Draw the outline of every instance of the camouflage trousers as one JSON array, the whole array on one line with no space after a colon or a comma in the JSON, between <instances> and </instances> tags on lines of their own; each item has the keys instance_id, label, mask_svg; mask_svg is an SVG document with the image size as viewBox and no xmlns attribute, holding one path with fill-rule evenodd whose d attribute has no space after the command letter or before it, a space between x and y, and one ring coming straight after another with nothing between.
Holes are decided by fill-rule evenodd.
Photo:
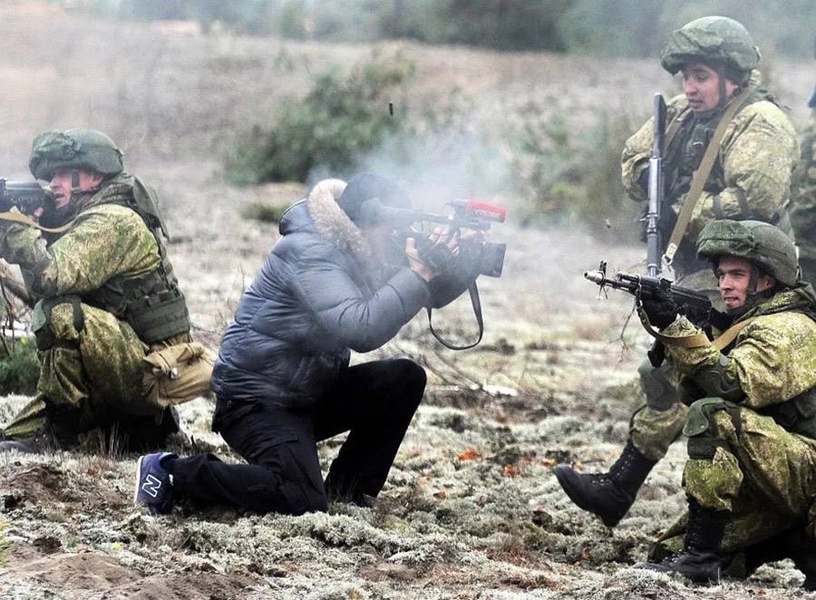
<instances>
[{"instance_id":1,"label":"camouflage trousers","mask_svg":"<svg viewBox=\"0 0 816 600\"><path fill-rule=\"evenodd\" d=\"M816 494L816 440L786 431L771 418L716 398L706 398L692 404L684 431L688 438L689 458L684 469L683 484L687 496L706 508L729 512L731 516L725 532L722 548L735 573L739 574L737 557L746 550L756 550L764 540L771 540L786 531L809 528L809 535L813 537L814 501ZM675 552L682 548L687 516L684 515L659 538L658 545Z\"/></svg>"},{"instance_id":2,"label":"camouflage trousers","mask_svg":"<svg viewBox=\"0 0 816 600\"><path fill-rule=\"evenodd\" d=\"M640 383L646 399L646 404L635 411L631 418L629 436L637 450L650 460L658 461L664 457L670 444L680 436L688 413L688 407L681 402L677 386L677 377L673 368L666 363L655 369L646 359L639 367Z\"/></svg>"},{"instance_id":3,"label":"camouflage trousers","mask_svg":"<svg viewBox=\"0 0 816 600\"><path fill-rule=\"evenodd\" d=\"M46 419L60 419L60 415L71 414L71 428L81 432L127 419L144 418L158 422L162 416L161 411L146 402L143 390L144 367L142 360L148 348L143 344L129 325L107 312L66 297L64 302L51 302L50 306L39 303L35 309L34 324L39 351L40 374L37 386L38 395L4 429L5 438L17 438L30 436L44 426Z\"/></svg>"},{"instance_id":4,"label":"camouflage trousers","mask_svg":"<svg viewBox=\"0 0 816 600\"><path fill-rule=\"evenodd\" d=\"M638 371L641 387L647 403L638 409L633 415L630 421L630 438L639 452L651 460L658 461L664 457L671 443L680 437L688 413L689 395L679 383L679 379L675 369L667 362L656 368L646 358L639 367ZM721 311L725 310L717 286L717 281L712 269L707 268L683 275L678 280L678 285L703 293L708 297L714 308Z\"/></svg>"}]
</instances>

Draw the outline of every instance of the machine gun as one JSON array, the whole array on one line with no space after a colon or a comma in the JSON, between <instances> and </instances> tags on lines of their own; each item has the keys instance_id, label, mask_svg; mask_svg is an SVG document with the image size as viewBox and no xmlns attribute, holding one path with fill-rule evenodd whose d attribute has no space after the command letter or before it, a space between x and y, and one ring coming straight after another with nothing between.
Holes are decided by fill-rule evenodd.
<instances>
[{"instance_id":1,"label":"machine gun","mask_svg":"<svg viewBox=\"0 0 816 600\"><path fill-rule=\"evenodd\" d=\"M42 207L49 192L36 181L13 181L0 178L0 209L4 212L8 211L11 207L15 207L23 213L30 216L35 212L37 208Z\"/></svg>"}]
</instances>

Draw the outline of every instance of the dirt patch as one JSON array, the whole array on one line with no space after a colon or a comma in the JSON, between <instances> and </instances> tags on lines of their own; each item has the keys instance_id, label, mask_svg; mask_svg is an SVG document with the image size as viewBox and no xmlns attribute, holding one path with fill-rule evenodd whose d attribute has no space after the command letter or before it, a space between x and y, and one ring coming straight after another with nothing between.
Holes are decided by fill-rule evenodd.
<instances>
[{"instance_id":1,"label":"dirt patch","mask_svg":"<svg viewBox=\"0 0 816 600\"><path fill-rule=\"evenodd\" d=\"M678 443L652 472L630 513L613 532L568 502L551 471L563 461L588 471L602 471L614 461L626 436L629 413L642 400L634 377L648 340L633 323L625 327L633 302L623 293L602 300L581 274L605 258L613 269L637 265L644 251L590 236L574 225L543 232L519 228L511 222L495 229L494 238L509 242L503 278L480 282L486 330L481 346L459 354L445 350L430 337L424 316L419 316L383 349L353 360L406 354L425 364L430 377L427 396L408 432L377 506L373 510L334 504L327 513L294 517L180 509L171 516L153 519L131 504L136 456L92 457L68 452L42 456L0 455L0 519L9 549L0 576L0 596L12 598L119 598L500 599L787 599L800 597L801 574L786 562L762 568L751 580L704 588L632 567L644 559L649 542L685 507L680 481L686 449ZM0 68L7 92L0 116L0 175L27 179L26 160L32 137L43 130L88 125L107 131L124 148L127 167L157 187L173 240L169 252L189 302L196 336L216 346L242 292L277 239L276 226L244 220L241 209L255 201L290 204L307 191L301 183L236 189L223 182L221 160L237 129L272 114L283 97L303 91L310 75L332 64L350 64L369 55L371 47L190 34L138 24L88 20L44 2L16 2L0 5ZM499 118L525 102L535 102L581 126L591 121L599 105L647 115L653 93L674 88L655 61L480 52L458 48L435 48L399 42L382 48L407 52L417 63L416 101L459 88L473 103L472 119ZM805 121L804 99L812 86L812 63L774 65L775 86L799 122ZM202 398L181 407L182 426L199 447L235 460L208 426L213 404ZM437 311L441 331L469 334L476 330L468 302ZM342 439L320 444L321 464L327 468ZM3 421L27 400L11 397L0 405Z\"/></svg>"}]
</instances>

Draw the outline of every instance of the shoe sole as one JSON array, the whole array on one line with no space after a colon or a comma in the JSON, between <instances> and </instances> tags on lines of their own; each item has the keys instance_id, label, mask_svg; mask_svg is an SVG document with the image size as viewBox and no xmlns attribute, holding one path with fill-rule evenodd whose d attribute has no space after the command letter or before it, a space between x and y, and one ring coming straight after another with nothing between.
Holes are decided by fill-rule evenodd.
<instances>
[{"instance_id":1,"label":"shoe sole","mask_svg":"<svg viewBox=\"0 0 816 600\"><path fill-rule=\"evenodd\" d=\"M142 461L144 457L140 456L137 462L136 469L135 487L133 495L133 503L138 506L144 506L138 502L138 495L140 490L141 476L141 471Z\"/></svg>"}]
</instances>

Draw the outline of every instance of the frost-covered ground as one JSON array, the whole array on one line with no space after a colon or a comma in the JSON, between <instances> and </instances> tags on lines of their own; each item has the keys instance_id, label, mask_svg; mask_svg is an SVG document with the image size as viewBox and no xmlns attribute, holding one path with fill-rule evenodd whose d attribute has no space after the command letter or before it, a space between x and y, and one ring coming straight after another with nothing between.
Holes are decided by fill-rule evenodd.
<instances>
[{"instance_id":1,"label":"frost-covered ground","mask_svg":"<svg viewBox=\"0 0 816 600\"><path fill-rule=\"evenodd\" d=\"M502 599L779 599L806 597L797 589L802 577L788 562L763 568L751 580L707 588L632 567L644 557L649 542L684 508L680 480L686 450L679 442L652 472L630 513L613 532L569 503L551 473L555 463L571 462L588 471L603 470L613 462L625 439L629 414L640 400L634 373L647 341L634 322L623 328L632 302L622 293L601 301L581 273L606 258L614 269L637 264L642 248L617 246L569 226L544 232L519 229L512 223L494 228L493 238L509 242L504 276L481 284L486 326L485 339L477 349L455 353L432 340L421 314L388 347L357 360L404 353L424 362L429 372L429 391L405 439L385 489L372 510L333 504L328 513L297 517L242 515L229 510L196 512L181 506L169 517L152 518L131 504L135 457L110 450L100 455L0 456L0 518L7 547L0 578L0 598L113 599L117 598ZM309 71L368 56L369 48L192 35L143 25L87 21L44 3L7 0L0 8L0 65L5 83L0 112L0 174L23 179L30 139L42 130L87 124L108 131L125 149L128 167L158 187L174 240L169 252L190 301L197 337L215 345L243 290L277 237L274 226L243 220L240 209L250 202L292 203L305 191L299 184L238 189L223 183L220 161L235 129L272 109L282 94L298 89ZM648 112L652 93L672 87L654 62L489 53L403 45L418 65L418 88L430 94L458 86L475 101L477 113L494 112L529 97L586 122L599 100ZM180 452L212 449L227 460L237 460L209 429L210 403L201 399L180 408L190 443L172 448ZM778 65L774 79L799 118L812 83L807 65ZM473 332L475 326L466 301L436 313L440 328ZM9 397L0 407L3 422L26 399ZM320 455L327 466L342 440L321 444Z\"/></svg>"}]
</instances>

